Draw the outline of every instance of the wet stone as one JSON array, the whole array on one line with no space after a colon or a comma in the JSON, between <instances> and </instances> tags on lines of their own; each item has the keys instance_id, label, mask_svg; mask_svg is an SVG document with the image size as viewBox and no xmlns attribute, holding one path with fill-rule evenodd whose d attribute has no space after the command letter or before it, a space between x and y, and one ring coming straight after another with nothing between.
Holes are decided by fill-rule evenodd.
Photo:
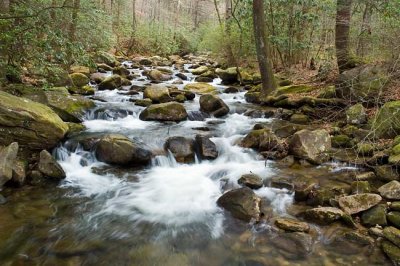
<instances>
[{"instance_id":1,"label":"wet stone","mask_svg":"<svg viewBox=\"0 0 400 266\"><path fill-rule=\"evenodd\" d=\"M277 247L279 252L285 257L291 259L306 258L312 251L314 242L311 236L308 234L300 232L293 232L289 233L284 233L280 234L276 237L271 240L273 245Z\"/></svg>"},{"instance_id":2,"label":"wet stone","mask_svg":"<svg viewBox=\"0 0 400 266\"><path fill-rule=\"evenodd\" d=\"M386 205L380 204L362 213L361 220L364 225L368 226L372 226L379 225L383 226L387 224L386 213L387 215L387 209Z\"/></svg>"},{"instance_id":3,"label":"wet stone","mask_svg":"<svg viewBox=\"0 0 400 266\"><path fill-rule=\"evenodd\" d=\"M387 199L400 200L400 182L398 181L392 181L380 187L378 190L382 197L386 198Z\"/></svg>"},{"instance_id":4,"label":"wet stone","mask_svg":"<svg viewBox=\"0 0 400 266\"><path fill-rule=\"evenodd\" d=\"M304 215L307 220L321 225L327 225L332 223L340 219L344 215L343 211L337 208L331 207L320 207L311 209L305 211Z\"/></svg>"},{"instance_id":5,"label":"wet stone","mask_svg":"<svg viewBox=\"0 0 400 266\"><path fill-rule=\"evenodd\" d=\"M382 244L383 251L384 251L386 255L390 258L394 265L396 266L400 265L400 248L388 241L383 241Z\"/></svg>"},{"instance_id":6,"label":"wet stone","mask_svg":"<svg viewBox=\"0 0 400 266\"><path fill-rule=\"evenodd\" d=\"M397 202L392 202L390 205L390 209L394 211L400 211L400 201L395 201Z\"/></svg>"},{"instance_id":7,"label":"wet stone","mask_svg":"<svg viewBox=\"0 0 400 266\"><path fill-rule=\"evenodd\" d=\"M259 176L255 174L244 174L246 175L242 175L238 181L238 183L244 186L246 186L252 189L257 189L262 187L263 185L263 179Z\"/></svg>"},{"instance_id":8,"label":"wet stone","mask_svg":"<svg viewBox=\"0 0 400 266\"><path fill-rule=\"evenodd\" d=\"M306 223L298 220L287 218L278 218L277 220L276 218L275 224L277 227L286 231L301 232L309 232L310 228L310 226Z\"/></svg>"},{"instance_id":9,"label":"wet stone","mask_svg":"<svg viewBox=\"0 0 400 266\"><path fill-rule=\"evenodd\" d=\"M398 247L400 247L400 230L394 227L390 226L385 228L384 227L383 233L384 237L388 240L394 244Z\"/></svg>"},{"instance_id":10,"label":"wet stone","mask_svg":"<svg viewBox=\"0 0 400 266\"><path fill-rule=\"evenodd\" d=\"M367 210L376 205L382 200L382 197L376 194L368 193L364 193L362 194L352 195L339 198L339 205L343 211L349 214L354 214Z\"/></svg>"},{"instance_id":11,"label":"wet stone","mask_svg":"<svg viewBox=\"0 0 400 266\"><path fill-rule=\"evenodd\" d=\"M398 228L400 228L400 212L394 211L393 212L389 212L387 215L387 218L389 222L393 225Z\"/></svg>"},{"instance_id":12,"label":"wet stone","mask_svg":"<svg viewBox=\"0 0 400 266\"><path fill-rule=\"evenodd\" d=\"M353 194L367 193L371 192L371 188L369 182L367 181L356 181L351 184L352 195Z\"/></svg>"}]
</instances>

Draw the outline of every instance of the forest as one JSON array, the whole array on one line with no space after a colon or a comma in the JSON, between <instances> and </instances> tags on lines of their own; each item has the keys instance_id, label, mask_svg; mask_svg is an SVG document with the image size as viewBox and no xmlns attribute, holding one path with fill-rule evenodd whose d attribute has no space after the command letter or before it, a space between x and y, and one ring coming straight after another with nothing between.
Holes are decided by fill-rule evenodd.
<instances>
[{"instance_id":1,"label":"forest","mask_svg":"<svg viewBox=\"0 0 400 266\"><path fill-rule=\"evenodd\" d=\"M400 0L0 0L0 213L0 265L183 265L400 265Z\"/></svg>"}]
</instances>

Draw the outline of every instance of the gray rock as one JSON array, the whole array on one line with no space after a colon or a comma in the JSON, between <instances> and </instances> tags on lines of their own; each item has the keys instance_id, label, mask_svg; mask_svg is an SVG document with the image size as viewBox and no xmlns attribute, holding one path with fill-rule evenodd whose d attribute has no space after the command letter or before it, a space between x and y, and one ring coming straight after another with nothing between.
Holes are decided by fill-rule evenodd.
<instances>
[{"instance_id":1,"label":"gray rock","mask_svg":"<svg viewBox=\"0 0 400 266\"><path fill-rule=\"evenodd\" d=\"M398 181L392 181L380 187L378 190L381 196L387 199L398 200L400 200L400 182Z\"/></svg>"},{"instance_id":2,"label":"gray rock","mask_svg":"<svg viewBox=\"0 0 400 266\"><path fill-rule=\"evenodd\" d=\"M329 133L325 130L320 130L310 131L305 129L295 133L290 142L289 148L289 152L293 155L299 158L304 159L317 164L321 163L328 159L326 154L331 148L331 139Z\"/></svg>"},{"instance_id":3,"label":"gray rock","mask_svg":"<svg viewBox=\"0 0 400 266\"><path fill-rule=\"evenodd\" d=\"M96 146L96 156L98 160L109 164L122 165L145 165L149 163L152 157L152 153L146 149L143 148L126 137L122 135L118 134L110 134L102 137Z\"/></svg>"},{"instance_id":4,"label":"gray rock","mask_svg":"<svg viewBox=\"0 0 400 266\"><path fill-rule=\"evenodd\" d=\"M194 140L183 137L175 136L177 137L172 137L168 138L164 146L165 150L170 151L174 156L177 162L186 163L190 163L194 161L195 157Z\"/></svg>"},{"instance_id":5,"label":"gray rock","mask_svg":"<svg viewBox=\"0 0 400 266\"><path fill-rule=\"evenodd\" d=\"M66 175L63 169L59 164L52 156L48 151L44 150L40 152L40 159L38 164L38 168L41 173L45 176L54 179L59 180L63 179L67 176Z\"/></svg>"},{"instance_id":6,"label":"gray rock","mask_svg":"<svg viewBox=\"0 0 400 266\"><path fill-rule=\"evenodd\" d=\"M216 117L220 117L224 116L229 113L230 109L229 108L223 101L223 100L218 97L211 94L205 94L200 97L200 110L204 112L215 116Z\"/></svg>"},{"instance_id":7,"label":"gray rock","mask_svg":"<svg viewBox=\"0 0 400 266\"><path fill-rule=\"evenodd\" d=\"M204 136L200 135L197 135L196 138L197 149L198 149L200 157L203 159L208 160L212 160L217 158L218 156L218 151L216 146L214 142L211 141L209 137Z\"/></svg>"},{"instance_id":8,"label":"gray rock","mask_svg":"<svg viewBox=\"0 0 400 266\"><path fill-rule=\"evenodd\" d=\"M238 183L244 186L248 187L252 189L258 189L262 187L263 187L263 179L259 176L255 174L246 174L244 175L243 175L239 178Z\"/></svg>"},{"instance_id":9,"label":"gray rock","mask_svg":"<svg viewBox=\"0 0 400 266\"><path fill-rule=\"evenodd\" d=\"M1 187L7 182L12 179L13 173L13 166L15 162L18 152L19 146L17 142L13 142L8 146L4 148L0 151L0 187Z\"/></svg>"},{"instance_id":10,"label":"gray rock","mask_svg":"<svg viewBox=\"0 0 400 266\"><path fill-rule=\"evenodd\" d=\"M188 115L186 110L184 106L180 103L170 102L171 103L154 104L149 106L143 111L141 113L139 117L141 120L148 121L173 121L177 122L182 121L187 119Z\"/></svg>"},{"instance_id":11,"label":"gray rock","mask_svg":"<svg viewBox=\"0 0 400 266\"><path fill-rule=\"evenodd\" d=\"M317 207L319 208L315 208L307 210L306 210L304 214L306 219L309 221L322 225L327 225L332 223L342 218L344 215L343 211L337 208L331 207Z\"/></svg>"},{"instance_id":12,"label":"gray rock","mask_svg":"<svg viewBox=\"0 0 400 266\"><path fill-rule=\"evenodd\" d=\"M346 196L339 198L338 202L340 207L345 213L350 214L355 214L369 209L375 206L382 201L382 197L377 194L368 193L364 193L362 194L361 194Z\"/></svg>"},{"instance_id":13,"label":"gray rock","mask_svg":"<svg viewBox=\"0 0 400 266\"><path fill-rule=\"evenodd\" d=\"M261 213L260 208L260 204L261 200L250 188L244 187L245 188L236 189L229 191L224 194L218 199L217 204L225 209L231 213L233 217L237 218L244 221L248 222L252 220L259 221Z\"/></svg>"}]
</instances>

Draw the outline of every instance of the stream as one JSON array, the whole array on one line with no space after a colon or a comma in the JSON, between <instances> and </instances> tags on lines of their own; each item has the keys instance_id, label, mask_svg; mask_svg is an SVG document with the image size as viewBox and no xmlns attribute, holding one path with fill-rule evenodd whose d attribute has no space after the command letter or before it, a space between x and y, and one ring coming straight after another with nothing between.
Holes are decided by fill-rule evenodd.
<instances>
[{"instance_id":1,"label":"stream","mask_svg":"<svg viewBox=\"0 0 400 266\"><path fill-rule=\"evenodd\" d=\"M67 178L59 184L47 184L36 187L24 187L8 194L9 204L1 206L0 227L0 260L3 265L358 265L390 265L379 251L358 249L340 245L331 240L340 226L325 229L312 225L313 241L309 254L304 254L294 246L294 252L282 252L282 246L273 241L278 235L271 223L248 224L233 218L216 204L217 199L226 191L240 187L236 181L244 174L253 173L263 177L265 186L255 191L263 200L267 215L273 217L291 217L306 207L294 204L294 194L287 189L270 187L270 180L277 177L290 178L305 175L311 175L317 178L338 177L347 175L357 169L335 163L331 163L316 167L285 167L276 162L266 161L255 151L237 146L238 142L258 123L270 126L280 121L260 116L250 117L247 111L261 108L245 102L244 92L230 94L222 93L226 86L220 85L221 80L215 79L212 84L221 92L220 96L230 108L230 112L225 118L202 117L199 113L199 96L183 104L189 114L189 120L179 123L164 123L140 120L139 115L144 108L135 105L131 100L144 98L142 93L133 96L121 95L121 90L105 91L96 91L95 98L97 107L87 114L84 123L87 129L59 146L53 153L67 174ZM125 168L113 166L97 161L93 151L85 151L78 143L77 139L103 133L119 133L137 141L156 154L149 167ZM163 146L167 137L178 136L193 138L198 134L210 135L219 152L218 158L212 161L196 159L196 163L188 164L177 163L172 155L163 153ZM138 76L131 85L145 86L150 83L138 68L129 70ZM189 79L180 85L174 85L181 89L187 84L194 81L194 75L186 73ZM175 76L180 71L174 67L170 67ZM171 86L175 79L164 83ZM122 91L130 88L125 86ZM185 65L186 70L191 66Z\"/></svg>"}]
</instances>

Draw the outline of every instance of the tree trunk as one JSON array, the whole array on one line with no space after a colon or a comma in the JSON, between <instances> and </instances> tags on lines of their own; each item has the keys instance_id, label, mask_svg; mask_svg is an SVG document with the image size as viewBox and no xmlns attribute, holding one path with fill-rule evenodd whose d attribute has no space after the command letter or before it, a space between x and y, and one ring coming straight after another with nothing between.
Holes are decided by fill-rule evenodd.
<instances>
[{"instance_id":1,"label":"tree trunk","mask_svg":"<svg viewBox=\"0 0 400 266\"><path fill-rule=\"evenodd\" d=\"M373 10L371 1L366 1L365 8L363 15L363 18L359 40L357 48L357 56L361 57L361 58L365 57L366 52L368 45L368 37L371 33L371 28L370 26L371 18Z\"/></svg>"},{"instance_id":2,"label":"tree trunk","mask_svg":"<svg viewBox=\"0 0 400 266\"><path fill-rule=\"evenodd\" d=\"M261 100L263 100L272 92L277 88L273 73L272 64L270 57L270 49L266 34L265 22L264 9L264 5L263 0L253 0L253 16L254 32L256 48L258 61L262 80Z\"/></svg>"},{"instance_id":3,"label":"tree trunk","mask_svg":"<svg viewBox=\"0 0 400 266\"><path fill-rule=\"evenodd\" d=\"M337 62L340 73L352 66L350 66L349 38L350 25L351 13L352 0L338 0L337 3L336 26L336 35L335 39L336 51Z\"/></svg>"}]
</instances>

